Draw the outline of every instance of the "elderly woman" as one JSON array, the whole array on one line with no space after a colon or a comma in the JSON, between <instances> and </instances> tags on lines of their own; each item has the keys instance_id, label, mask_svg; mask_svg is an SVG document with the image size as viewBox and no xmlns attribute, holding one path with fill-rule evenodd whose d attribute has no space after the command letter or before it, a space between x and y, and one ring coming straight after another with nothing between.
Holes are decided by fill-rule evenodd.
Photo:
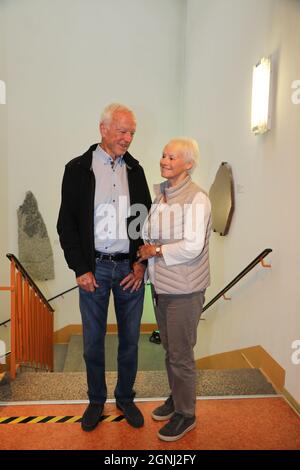
<instances>
[{"instance_id":1,"label":"elderly woman","mask_svg":"<svg viewBox=\"0 0 300 470\"><path fill-rule=\"evenodd\" d=\"M196 426L195 408L196 404L196 373L193 349L197 338L197 327L202 311L205 291L210 281L208 245L211 228L211 210L209 198L192 180L190 175L194 168L199 156L198 143L194 139L181 138L171 140L165 147L160 162L161 176L167 180L155 186L156 197L144 227L144 239L146 244L139 248L138 255L140 261L149 259L148 267L150 280L154 287L156 304L156 317L163 346L166 352L166 366L171 394L164 404L152 412L153 419L160 421L169 420L158 432L158 437L165 441L176 441Z\"/></svg>"}]
</instances>

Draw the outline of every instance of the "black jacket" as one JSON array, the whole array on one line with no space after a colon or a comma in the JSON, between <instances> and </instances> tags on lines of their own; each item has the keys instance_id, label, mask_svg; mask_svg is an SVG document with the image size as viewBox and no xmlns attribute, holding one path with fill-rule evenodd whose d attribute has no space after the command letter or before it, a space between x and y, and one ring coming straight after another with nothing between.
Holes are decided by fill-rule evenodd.
<instances>
[{"instance_id":1,"label":"black jacket","mask_svg":"<svg viewBox=\"0 0 300 470\"><path fill-rule=\"evenodd\" d=\"M98 144L93 144L86 153L72 160L66 165L62 185L62 197L60 210L57 225L57 229L61 245L64 251L65 258L70 269L74 270L77 277L87 272L95 272L94 221L95 176L92 170L92 155ZM149 210L151 203L151 198L144 172L138 161L126 151L124 158L127 168L128 181L131 207L135 203L143 204ZM130 243L129 253L131 266L136 259L136 252L138 248L143 242L141 238L134 240L129 237ZM135 219L140 214L132 215L127 218L127 225ZM139 224L138 231L142 230Z\"/></svg>"}]
</instances>

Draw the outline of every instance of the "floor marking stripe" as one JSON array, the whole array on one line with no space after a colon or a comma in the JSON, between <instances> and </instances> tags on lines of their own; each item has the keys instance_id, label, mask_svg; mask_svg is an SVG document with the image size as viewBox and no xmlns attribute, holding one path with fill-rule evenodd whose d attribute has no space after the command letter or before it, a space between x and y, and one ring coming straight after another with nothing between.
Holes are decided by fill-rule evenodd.
<instances>
[{"instance_id":1,"label":"floor marking stripe","mask_svg":"<svg viewBox=\"0 0 300 470\"><path fill-rule=\"evenodd\" d=\"M11 417L5 416L0 417L0 424L49 424L57 423L61 424L66 423L80 423L82 419L82 415L68 416L55 416L21 416L17 417L15 416ZM102 415L100 422L121 422L125 420L124 415Z\"/></svg>"}]
</instances>

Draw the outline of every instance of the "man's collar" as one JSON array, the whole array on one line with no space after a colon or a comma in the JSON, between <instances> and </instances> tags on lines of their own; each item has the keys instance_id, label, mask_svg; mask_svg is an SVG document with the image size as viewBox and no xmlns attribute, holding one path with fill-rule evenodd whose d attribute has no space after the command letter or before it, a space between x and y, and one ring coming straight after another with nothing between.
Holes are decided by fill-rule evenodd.
<instances>
[{"instance_id":1,"label":"man's collar","mask_svg":"<svg viewBox=\"0 0 300 470\"><path fill-rule=\"evenodd\" d=\"M84 167L89 170L92 169L92 163L93 153L96 149L99 144L97 143L92 145L91 145L89 149L77 159L76 158L77 162L78 163ZM126 153L122 156L126 164L128 169L130 170L132 169L139 164L138 160L131 156L132 155L128 152L124 152Z\"/></svg>"},{"instance_id":2,"label":"man's collar","mask_svg":"<svg viewBox=\"0 0 300 470\"><path fill-rule=\"evenodd\" d=\"M98 145L94 151L93 154L102 161L105 165L110 164L116 164L122 165L125 163L124 158L123 160L124 155L119 156L114 159L102 148L100 144L98 144Z\"/></svg>"}]
</instances>

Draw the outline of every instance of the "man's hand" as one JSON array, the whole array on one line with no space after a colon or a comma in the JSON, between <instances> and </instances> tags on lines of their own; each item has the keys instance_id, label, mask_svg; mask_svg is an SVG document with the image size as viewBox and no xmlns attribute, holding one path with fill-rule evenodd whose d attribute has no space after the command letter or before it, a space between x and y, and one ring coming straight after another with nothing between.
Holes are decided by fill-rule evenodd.
<instances>
[{"instance_id":1,"label":"man's hand","mask_svg":"<svg viewBox=\"0 0 300 470\"><path fill-rule=\"evenodd\" d=\"M76 278L77 284L83 289L88 292L94 292L97 286L98 287L99 287L94 276L92 272L88 272Z\"/></svg>"},{"instance_id":2,"label":"man's hand","mask_svg":"<svg viewBox=\"0 0 300 470\"><path fill-rule=\"evenodd\" d=\"M120 285L123 286L123 290L128 290L126 289L131 288L130 292L133 292L138 290L141 286L143 282L144 274L146 267L142 264L141 264L137 262L133 264L133 272L129 273L121 282Z\"/></svg>"}]
</instances>

